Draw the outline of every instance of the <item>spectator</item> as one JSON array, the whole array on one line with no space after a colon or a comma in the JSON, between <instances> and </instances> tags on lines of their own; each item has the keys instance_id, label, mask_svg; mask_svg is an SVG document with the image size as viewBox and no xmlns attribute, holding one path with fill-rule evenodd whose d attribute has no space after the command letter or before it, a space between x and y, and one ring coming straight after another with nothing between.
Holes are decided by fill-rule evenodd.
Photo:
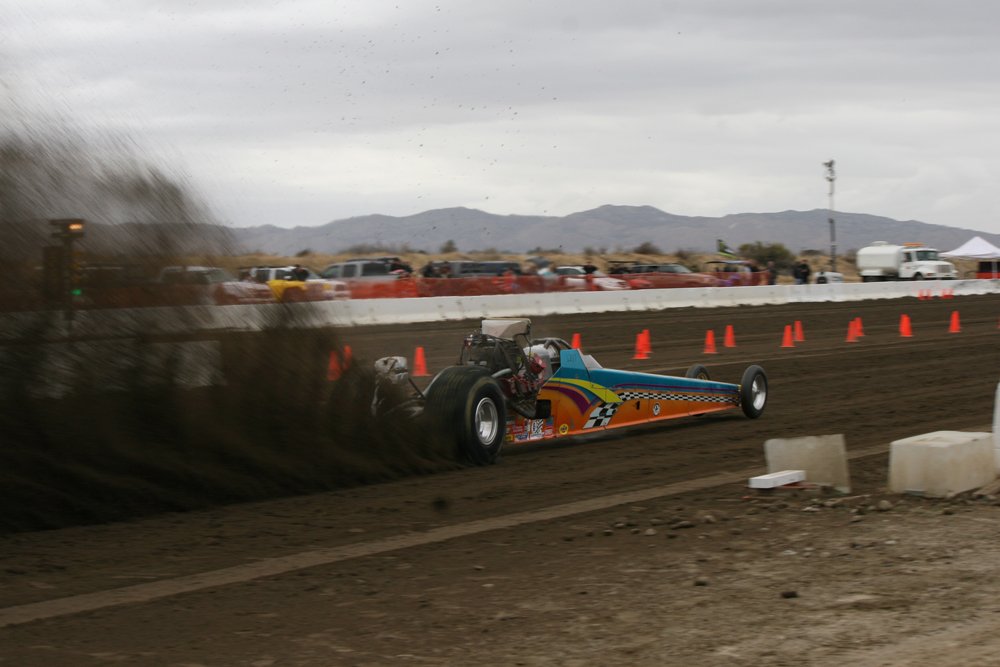
<instances>
[{"instance_id":1,"label":"spectator","mask_svg":"<svg viewBox=\"0 0 1000 667\"><path fill-rule=\"evenodd\" d=\"M389 258L389 271L392 272L401 271L409 274L413 272L412 267L397 257Z\"/></svg>"},{"instance_id":2,"label":"spectator","mask_svg":"<svg viewBox=\"0 0 1000 667\"><path fill-rule=\"evenodd\" d=\"M518 291L518 284L516 275L512 269L508 268L502 273L505 293L513 293Z\"/></svg>"},{"instance_id":3,"label":"spectator","mask_svg":"<svg viewBox=\"0 0 1000 667\"><path fill-rule=\"evenodd\" d=\"M777 271L773 260L769 260L766 265L767 281L767 285L776 285Z\"/></svg>"},{"instance_id":4,"label":"spectator","mask_svg":"<svg viewBox=\"0 0 1000 667\"><path fill-rule=\"evenodd\" d=\"M308 278L308 270L300 265L296 264L292 270L292 279L296 281L306 281Z\"/></svg>"},{"instance_id":5,"label":"spectator","mask_svg":"<svg viewBox=\"0 0 1000 667\"><path fill-rule=\"evenodd\" d=\"M811 276L811 270L808 264L805 260L800 260L796 267L798 272L796 284L809 284L810 274Z\"/></svg>"}]
</instances>

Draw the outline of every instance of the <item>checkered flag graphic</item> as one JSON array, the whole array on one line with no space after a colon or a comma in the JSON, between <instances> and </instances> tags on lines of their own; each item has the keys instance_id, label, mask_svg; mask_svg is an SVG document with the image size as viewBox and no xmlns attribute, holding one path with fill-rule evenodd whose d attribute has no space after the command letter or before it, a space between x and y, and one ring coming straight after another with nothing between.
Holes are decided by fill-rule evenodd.
<instances>
[{"instance_id":1,"label":"checkered flag graphic","mask_svg":"<svg viewBox=\"0 0 1000 667\"><path fill-rule=\"evenodd\" d=\"M610 404L603 403L593 410L588 420L584 425L584 429L606 426L609 423L619 407L620 403Z\"/></svg>"},{"instance_id":2,"label":"checkered flag graphic","mask_svg":"<svg viewBox=\"0 0 1000 667\"><path fill-rule=\"evenodd\" d=\"M690 393L666 393L643 391L622 391L617 394L625 401L646 399L653 400L673 401L682 400L711 403L734 403L738 402L738 397L726 395L688 394Z\"/></svg>"}]
</instances>

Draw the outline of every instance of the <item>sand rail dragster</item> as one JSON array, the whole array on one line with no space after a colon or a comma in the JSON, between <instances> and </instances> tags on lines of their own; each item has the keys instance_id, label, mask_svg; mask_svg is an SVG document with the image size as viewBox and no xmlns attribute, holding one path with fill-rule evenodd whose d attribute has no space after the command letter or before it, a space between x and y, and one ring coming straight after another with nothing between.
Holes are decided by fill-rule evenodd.
<instances>
[{"instance_id":1,"label":"sand rail dragster","mask_svg":"<svg viewBox=\"0 0 1000 667\"><path fill-rule=\"evenodd\" d=\"M505 443L516 444L563 437L675 418L739 409L749 418L758 418L766 406L768 381L764 369L753 364L746 369L739 384L711 381L704 365L692 365L683 377L603 368L593 357L573 348L563 338L531 338L529 319L486 319L479 330L466 336L458 364L441 370L422 391L411 381L405 357L385 357L374 362L378 378L372 408L376 414L403 409L421 417L433 432L447 439L463 457L476 464L494 463ZM417 393L403 404L389 405L387 385L409 383Z\"/></svg>"}]
</instances>

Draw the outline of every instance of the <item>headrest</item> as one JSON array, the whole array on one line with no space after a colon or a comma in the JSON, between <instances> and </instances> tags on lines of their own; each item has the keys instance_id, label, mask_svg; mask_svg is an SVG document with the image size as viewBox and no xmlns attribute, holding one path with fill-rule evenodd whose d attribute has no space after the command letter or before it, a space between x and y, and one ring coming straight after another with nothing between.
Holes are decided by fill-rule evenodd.
<instances>
[{"instance_id":1,"label":"headrest","mask_svg":"<svg viewBox=\"0 0 1000 667\"><path fill-rule=\"evenodd\" d=\"M515 336L522 335L530 338L530 319L486 319L482 321L481 331L484 334L507 340L513 340Z\"/></svg>"}]
</instances>

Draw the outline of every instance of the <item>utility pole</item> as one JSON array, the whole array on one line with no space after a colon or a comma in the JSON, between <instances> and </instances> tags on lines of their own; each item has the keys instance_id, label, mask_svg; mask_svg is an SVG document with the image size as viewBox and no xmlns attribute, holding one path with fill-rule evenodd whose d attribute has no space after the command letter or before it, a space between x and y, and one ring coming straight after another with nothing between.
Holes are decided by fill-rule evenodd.
<instances>
[{"instance_id":1,"label":"utility pole","mask_svg":"<svg viewBox=\"0 0 1000 667\"><path fill-rule=\"evenodd\" d=\"M823 165L826 169L826 179L830 184L830 205L829 209L830 231L830 272L836 272L837 268L837 228L833 221L833 182L837 180L837 174L833 169L833 159L828 162L824 162Z\"/></svg>"},{"instance_id":2,"label":"utility pole","mask_svg":"<svg viewBox=\"0 0 1000 667\"><path fill-rule=\"evenodd\" d=\"M834 211L834 192L836 176L834 168L835 161L832 159L822 165L826 167L826 179L829 183L829 207L828 205L831 244L830 255L830 262L831 272L836 272L836 249L837 249L835 228Z\"/></svg>"}]
</instances>

